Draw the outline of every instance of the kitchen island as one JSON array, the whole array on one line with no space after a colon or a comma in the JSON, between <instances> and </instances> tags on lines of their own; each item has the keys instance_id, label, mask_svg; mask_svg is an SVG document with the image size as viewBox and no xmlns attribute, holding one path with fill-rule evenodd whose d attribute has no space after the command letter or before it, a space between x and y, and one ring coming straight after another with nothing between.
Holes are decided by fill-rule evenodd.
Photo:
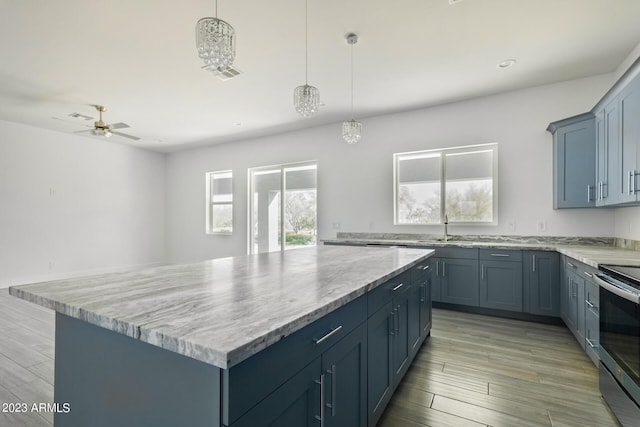
<instances>
[{"instance_id":1,"label":"kitchen island","mask_svg":"<svg viewBox=\"0 0 640 427\"><path fill-rule=\"evenodd\" d=\"M369 354L370 345L388 346L389 368L403 374L410 363L409 356L402 357L401 337L408 352L429 335L431 317L423 318L430 294L427 285L428 264L424 262L434 251L421 249L329 247L321 246L290 251L222 259L136 271L10 287L9 293L56 311L55 402L68 405L71 410L54 414L56 426L174 426L267 425L272 422L313 424L322 418L324 425L342 425L340 419L357 420L357 425L372 424L371 412L380 412L397 382L385 386L379 380L368 381L367 365L380 354ZM373 402L366 388L381 383L381 399ZM384 339L372 321L379 312L384 315ZM344 383L338 383L338 372L350 376ZM411 320L414 315L421 320L419 329Z\"/></svg>"}]
</instances>

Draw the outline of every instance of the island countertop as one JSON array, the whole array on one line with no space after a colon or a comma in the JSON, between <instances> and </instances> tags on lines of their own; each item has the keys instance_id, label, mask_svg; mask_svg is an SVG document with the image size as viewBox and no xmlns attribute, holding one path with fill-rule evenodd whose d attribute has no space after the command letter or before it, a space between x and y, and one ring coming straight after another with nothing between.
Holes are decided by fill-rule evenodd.
<instances>
[{"instance_id":1,"label":"island countertop","mask_svg":"<svg viewBox=\"0 0 640 427\"><path fill-rule=\"evenodd\" d=\"M230 368L274 343L364 294L396 275L407 270L433 254L434 250L399 248L367 248L332 246L319 246L281 252L217 259L188 264L166 266L143 270L53 281L10 287L9 294L54 310L60 313L224 369Z\"/></svg>"}]
</instances>

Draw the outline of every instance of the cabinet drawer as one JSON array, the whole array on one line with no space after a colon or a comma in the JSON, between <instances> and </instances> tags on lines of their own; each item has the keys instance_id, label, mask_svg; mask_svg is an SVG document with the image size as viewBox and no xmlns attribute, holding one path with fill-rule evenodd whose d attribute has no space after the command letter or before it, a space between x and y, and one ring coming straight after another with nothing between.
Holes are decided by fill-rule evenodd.
<instances>
[{"instance_id":1,"label":"cabinet drawer","mask_svg":"<svg viewBox=\"0 0 640 427\"><path fill-rule=\"evenodd\" d=\"M478 259L478 249L474 248L462 248L445 247L441 248L437 248L435 255L436 257L445 258L474 259Z\"/></svg>"},{"instance_id":2,"label":"cabinet drawer","mask_svg":"<svg viewBox=\"0 0 640 427\"><path fill-rule=\"evenodd\" d=\"M597 316L599 316L599 287L594 283L586 281L585 284L585 302L587 311L591 311Z\"/></svg>"},{"instance_id":3,"label":"cabinet drawer","mask_svg":"<svg viewBox=\"0 0 640 427\"><path fill-rule=\"evenodd\" d=\"M411 277L412 285L425 283L428 279L431 272L433 268L429 259L422 262L416 266L411 269Z\"/></svg>"},{"instance_id":4,"label":"cabinet drawer","mask_svg":"<svg viewBox=\"0 0 640 427\"><path fill-rule=\"evenodd\" d=\"M367 301L365 295L323 317L228 370L223 370L223 402L228 402L228 406L223 406L223 423L229 425L316 358L366 320Z\"/></svg>"},{"instance_id":5,"label":"cabinet drawer","mask_svg":"<svg viewBox=\"0 0 640 427\"><path fill-rule=\"evenodd\" d=\"M522 250L490 249L479 249L479 259L487 261L507 261L522 262Z\"/></svg>"},{"instance_id":6,"label":"cabinet drawer","mask_svg":"<svg viewBox=\"0 0 640 427\"><path fill-rule=\"evenodd\" d=\"M392 299L396 293L403 290L411 285L411 271L406 271L401 274L391 279L383 284L372 290L367 294L368 302L368 315L370 316Z\"/></svg>"},{"instance_id":7,"label":"cabinet drawer","mask_svg":"<svg viewBox=\"0 0 640 427\"><path fill-rule=\"evenodd\" d=\"M585 341L585 350L587 354L597 366L599 359L599 316L591 310L589 308L586 312L586 316L585 320L586 324Z\"/></svg>"}]
</instances>

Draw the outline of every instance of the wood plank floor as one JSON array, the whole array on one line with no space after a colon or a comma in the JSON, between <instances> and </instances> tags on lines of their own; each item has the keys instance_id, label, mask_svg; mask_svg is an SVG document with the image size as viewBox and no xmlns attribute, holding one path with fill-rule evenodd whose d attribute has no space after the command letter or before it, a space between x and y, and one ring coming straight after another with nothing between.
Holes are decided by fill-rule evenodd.
<instances>
[{"instance_id":1,"label":"wood plank floor","mask_svg":"<svg viewBox=\"0 0 640 427\"><path fill-rule=\"evenodd\" d=\"M598 388L598 374L595 366L578 345L570 331L564 327L471 314L439 309L434 309L432 335L423 346L392 399L377 427L470 426L593 426L602 427L619 425L602 402Z\"/></svg>"},{"instance_id":2,"label":"wood plank floor","mask_svg":"<svg viewBox=\"0 0 640 427\"><path fill-rule=\"evenodd\" d=\"M432 334L423 347L389 405L378 426L382 427L465 426L613 426L617 425L602 402L598 390L596 368L578 346L568 328L434 309ZM0 289L0 402L53 403L54 315L51 311L8 295L7 289ZM0 413L0 426L51 426L53 421L51 413L30 413L23 414Z\"/></svg>"}]
</instances>

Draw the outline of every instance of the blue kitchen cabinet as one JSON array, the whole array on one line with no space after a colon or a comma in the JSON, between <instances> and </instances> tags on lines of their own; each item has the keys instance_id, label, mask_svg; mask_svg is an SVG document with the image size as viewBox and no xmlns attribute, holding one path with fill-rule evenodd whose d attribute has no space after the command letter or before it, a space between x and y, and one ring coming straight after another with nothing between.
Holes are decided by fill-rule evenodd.
<instances>
[{"instance_id":1,"label":"blue kitchen cabinet","mask_svg":"<svg viewBox=\"0 0 640 427\"><path fill-rule=\"evenodd\" d=\"M559 256L557 252L553 251L523 251L524 311L528 313L539 315L560 317L560 289Z\"/></svg>"},{"instance_id":2,"label":"blue kitchen cabinet","mask_svg":"<svg viewBox=\"0 0 640 427\"><path fill-rule=\"evenodd\" d=\"M413 347L420 344L410 341L410 329L413 336L419 331L420 311L415 301L419 300L420 292L415 292L412 276L423 274L417 272L413 271L408 271L392 279L372 291L368 294L369 304L367 361L368 365L367 405L368 409L368 426L375 426L383 412L393 392L406 372L415 353L411 351ZM424 341L425 336L420 336L420 342Z\"/></svg>"},{"instance_id":3,"label":"blue kitchen cabinet","mask_svg":"<svg viewBox=\"0 0 640 427\"><path fill-rule=\"evenodd\" d=\"M367 364L366 358L367 340L367 326L363 323L335 344L269 395L232 425L234 427L253 427L257 425L282 426L316 426L320 423L325 426L366 426L366 386Z\"/></svg>"},{"instance_id":4,"label":"blue kitchen cabinet","mask_svg":"<svg viewBox=\"0 0 640 427\"><path fill-rule=\"evenodd\" d=\"M565 294L561 297L562 309L562 318L569 329L574 335L583 350L585 349L585 279L578 274L578 263L570 258L565 258L563 293Z\"/></svg>"},{"instance_id":5,"label":"blue kitchen cabinet","mask_svg":"<svg viewBox=\"0 0 640 427\"><path fill-rule=\"evenodd\" d=\"M596 150L595 117L591 112L552 123L546 128L553 134L553 209L595 207L596 193Z\"/></svg>"},{"instance_id":6,"label":"blue kitchen cabinet","mask_svg":"<svg viewBox=\"0 0 640 427\"><path fill-rule=\"evenodd\" d=\"M596 145L597 149L596 156L597 161L596 206L606 206L615 204L619 202L620 188L621 183L620 176L620 163L619 153L620 139L618 98L617 96L608 103L596 113L596 120L595 124L596 134Z\"/></svg>"},{"instance_id":7,"label":"blue kitchen cabinet","mask_svg":"<svg viewBox=\"0 0 640 427\"><path fill-rule=\"evenodd\" d=\"M414 357L424 340L430 333L432 320L431 301L431 264L424 263L412 269L412 283L411 294L409 300L409 322L408 329L410 349L410 357Z\"/></svg>"},{"instance_id":8,"label":"blue kitchen cabinet","mask_svg":"<svg viewBox=\"0 0 640 427\"><path fill-rule=\"evenodd\" d=\"M619 137L620 150L619 157L619 163L620 167L617 177L619 184L619 193L618 195L620 203L633 203L638 200L637 195L639 190L637 177L639 173L640 139L640 79L636 78L623 88L618 97L619 121L620 132Z\"/></svg>"},{"instance_id":9,"label":"blue kitchen cabinet","mask_svg":"<svg viewBox=\"0 0 640 427\"><path fill-rule=\"evenodd\" d=\"M435 268L436 280L440 286L440 301L446 303L473 306L479 306L480 294L478 275L478 249L456 248L444 248L436 250Z\"/></svg>"},{"instance_id":10,"label":"blue kitchen cabinet","mask_svg":"<svg viewBox=\"0 0 640 427\"><path fill-rule=\"evenodd\" d=\"M479 253L480 262L479 305L483 307L518 312L522 312L523 304L523 291L521 251L517 250L501 250L481 249Z\"/></svg>"}]
</instances>

